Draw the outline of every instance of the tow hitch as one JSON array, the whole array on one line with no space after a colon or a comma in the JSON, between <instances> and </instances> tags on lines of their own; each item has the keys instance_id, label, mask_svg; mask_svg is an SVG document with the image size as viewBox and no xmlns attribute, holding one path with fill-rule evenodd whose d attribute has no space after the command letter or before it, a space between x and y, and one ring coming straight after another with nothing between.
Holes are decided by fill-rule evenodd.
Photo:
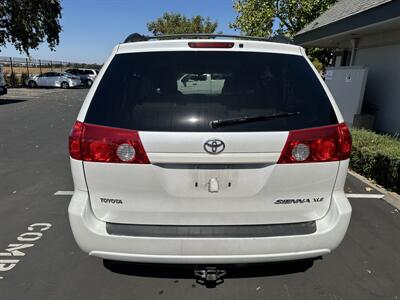
<instances>
[{"instance_id":1,"label":"tow hitch","mask_svg":"<svg viewBox=\"0 0 400 300\"><path fill-rule=\"evenodd\" d=\"M194 270L194 275L199 279L195 280L200 284L202 284L208 287L214 287L219 284L223 283L224 281L223 277L226 276L226 270L222 270L218 269L215 267L207 267L204 269L198 269Z\"/></svg>"}]
</instances>

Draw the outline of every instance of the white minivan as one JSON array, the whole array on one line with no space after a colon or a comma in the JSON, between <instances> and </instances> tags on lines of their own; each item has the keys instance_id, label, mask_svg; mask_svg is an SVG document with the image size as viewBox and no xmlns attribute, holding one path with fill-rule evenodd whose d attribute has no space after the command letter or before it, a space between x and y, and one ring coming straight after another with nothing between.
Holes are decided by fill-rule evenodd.
<instances>
[{"instance_id":1,"label":"white minivan","mask_svg":"<svg viewBox=\"0 0 400 300\"><path fill-rule=\"evenodd\" d=\"M344 193L344 186L351 148L350 132L331 94L300 46L239 38L178 37L155 37L142 41L127 41L115 47L88 93L69 137L69 149L74 188L74 193L69 206L69 219L74 236L81 249L93 256L114 260L153 263L202 264L250 263L311 258L328 254L339 245L344 237L350 221L351 207ZM204 85L184 87L182 80L189 73L193 83L208 78L206 91Z\"/></svg>"}]
</instances>

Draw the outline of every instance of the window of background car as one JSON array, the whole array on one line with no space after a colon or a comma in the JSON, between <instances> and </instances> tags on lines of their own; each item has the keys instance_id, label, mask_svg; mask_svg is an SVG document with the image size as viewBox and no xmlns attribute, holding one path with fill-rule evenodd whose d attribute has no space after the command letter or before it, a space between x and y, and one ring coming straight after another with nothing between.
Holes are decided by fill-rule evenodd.
<instances>
[{"instance_id":1,"label":"window of background car","mask_svg":"<svg viewBox=\"0 0 400 300\"><path fill-rule=\"evenodd\" d=\"M337 120L331 104L316 75L302 56L278 54L241 52L225 52L188 51L184 52L133 53L116 55L106 71L95 93L87 113L85 122L107 126L150 131L282 131L336 124ZM284 118L232 125L214 129L209 126L210 121L237 117L266 115L280 112L300 112L299 115Z\"/></svg>"},{"instance_id":2,"label":"window of background car","mask_svg":"<svg viewBox=\"0 0 400 300\"><path fill-rule=\"evenodd\" d=\"M75 71L71 69L67 69L66 71L65 69L65 72L71 74L76 74L73 72Z\"/></svg>"}]
</instances>

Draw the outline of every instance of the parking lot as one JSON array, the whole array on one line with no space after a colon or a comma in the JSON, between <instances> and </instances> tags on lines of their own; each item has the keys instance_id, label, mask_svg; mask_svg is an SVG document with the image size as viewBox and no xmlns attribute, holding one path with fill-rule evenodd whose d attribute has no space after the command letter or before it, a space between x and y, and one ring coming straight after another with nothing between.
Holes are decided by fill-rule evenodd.
<instances>
[{"instance_id":1,"label":"parking lot","mask_svg":"<svg viewBox=\"0 0 400 300\"><path fill-rule=\"evenodd\" d=\"M10 89L8 95L0 97L0 267L0 299L203 299L400 299L400 212L383 200L380 192L370 187L352 175L347 176L346 193L352 194L353 215L347 236L339 248L331 254L314 261L267 264L229 268L225 282L212 289L204 287L195 280L191 269L173 266L117 264L90 257L79 249L75 243L68 222L67 209L73 185L70 171L67 144L67 137L88 89Z\"/></svg>"}]
</instances>

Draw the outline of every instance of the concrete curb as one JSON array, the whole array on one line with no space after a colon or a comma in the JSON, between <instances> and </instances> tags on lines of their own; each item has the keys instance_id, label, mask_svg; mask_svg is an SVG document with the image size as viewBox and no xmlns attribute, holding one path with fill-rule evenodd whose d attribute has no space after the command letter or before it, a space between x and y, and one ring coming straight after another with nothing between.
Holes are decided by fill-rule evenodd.
<instances>
[{"instance_id":1,"label":"concrete curb","mask_svg":"<svg viewBox=\"0 0 400 300\"><path fill-rule=\"evenodd\" d=\"M386 189L369 180L363 176L351 170L348 170L349 173L364 183L370 186L378 191L384 195L382 199L391 205L398 209L400 209L400 195L394 192L387 191Z\"/></svg>"}]
</instances>

